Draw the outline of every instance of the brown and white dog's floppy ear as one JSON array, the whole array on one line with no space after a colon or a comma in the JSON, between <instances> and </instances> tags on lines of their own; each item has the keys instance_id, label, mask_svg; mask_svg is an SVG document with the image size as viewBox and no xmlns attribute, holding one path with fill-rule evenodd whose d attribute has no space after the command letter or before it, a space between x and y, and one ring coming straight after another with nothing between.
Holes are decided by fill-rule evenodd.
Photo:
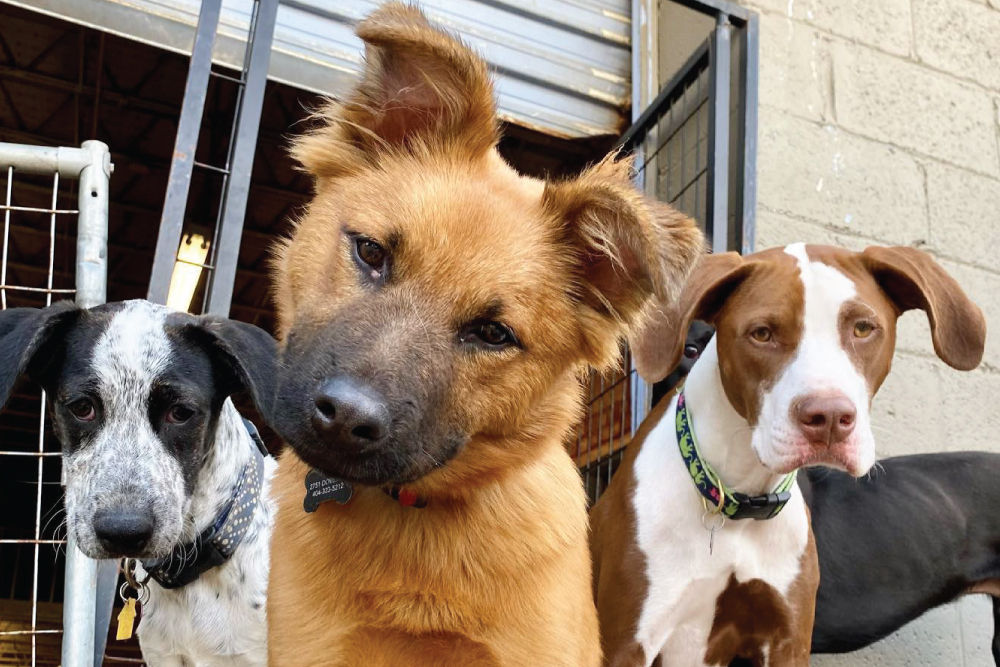
<instances>
[{"instance_id":1,"label":"brown and white dog's floppy ear","mask_svg":"<svg viewBox=\"0 0 1000 667\"><path fill-rule=\"evenodd\" d=\"M195 322L186 324L184 328L209 354L224 372L226 384L222 389L228 394L246 391L266 422L272 419L277 370L277 345L272 336L262 329L253 325L233 320L211 316L194 317Z\"/></svg>"},{"instance_id":2,"label":"brown and white dog's floppy ear","mask_svg":"<svg viewBox=\"0 0 1000 667\"><path fill-rule=\"evenodd\" d=\"M483 154L497 144L498 134L492 85L485 63L458 39L431 25L421 11L410 5L392 1L378 9L357 25L357 33L366 44L366 64L360 83L342 103L332 102L320 113L326 125L298 139L293 150L294 156L315 176L336 176L356 163L384 151L397 150L422 143L447 145L452 154L460 152L472 156Z\"/></svg>"},{"instance_id":3,"label":"brown and white dog's floppy ear","mask_svg":"<svg viewBox=\"0 0 1000 667\"><path fill-rule=\"evenodd\" d=\"M4 405L19 377L26 373L36 382L46 384L57 358L50 353L51 346L76 320L82 311L70 301L62 301L44 309L26 308L16 308L0 311L0 406Z\"/></svg>"},{"instance_id":4,"label":"brown and white dog's floppy ear","mask_svg":"<svg viewBox=\"0 0 1000 667\"><path fill-rule=\"evenodd\" d=\"M971 370L979 364L984 353L986 325L982 312L967 296L957 282L925 252L909 247L873 247L863 250L862 258L869 271L901 312L912 309L924 309L929 320L934 348L940 358L958 370Z\"/></svg>"},{"instance_id":5,"label":"brown and white dog's floppy ear","mask_svg":"<svg viewBox=\"0 0 1000 667\"><path fill-rule=\"evenodd\" d=\"M667 376L680 360L689 327L694 320L702 320L711 323L729 294L749 273L753 264L744 261L738 253L729 252L703 256L690 275L676 303L653 302L650 306L646 321L629 340L632 359L640 375L648 382L658 382Z\"/></svg>"},{"instance_id":6,"label":"brown and white dog's floppy ear","mask_svg":"<svg viewBox=\"0 0 1000 667\"><path fill-rule=\"evenodd\" d=\"M616 161L611 155L573 180L547 184L542 202L548 212L560 219L568 243L579 267L576 289L582 308L582 319L590 363L599 369L618 358L618 339L630 331L650 297L668 301L673 299L704 246L703 236L693 221L668 205L646 199L631 183L629 161ZM607 327L609 318L619 326Z\"/></svg>"}]
</instances>

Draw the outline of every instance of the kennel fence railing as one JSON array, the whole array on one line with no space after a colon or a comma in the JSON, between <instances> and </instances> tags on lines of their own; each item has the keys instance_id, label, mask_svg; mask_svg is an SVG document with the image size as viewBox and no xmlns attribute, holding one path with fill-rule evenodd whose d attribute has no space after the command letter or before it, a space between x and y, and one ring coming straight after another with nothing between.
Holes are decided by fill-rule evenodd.
<instances>
[{"instance_id":1,"label":"kennel fence railing","mask_svg":"<svg viewBox=\"0 0 1000 667\"><path fill-rule=\"evenodd\" d=\"M0 665L62 664L67 667L91 666L104 646L95 646L95 621L98 563L85 557L71 541L60 538L51 523L61 507L60 447L46 431L45 396L22 387L11 399L2 427L10 434L0 446L0 465L14 476L25 475L24 486L34 488L25 493L11 492L4 506L10 509L0 521L0 585L8 586L0 615ZM2 254L0 258L0 309L21 306L43 307L71 296L82 307L92 307L106 301L109 182L112 168L108 146L98 141L86 141L79 148L34 146L0 143L0 168L4 181ZM26 557L31 565L31 585L24 600L18 574ZM39 186L43 182L51 183L51 194L40 201ZM66 205L73 195L65 185L76 185L76 206ZM64 557L63 587L59 587L59 562ZM18 517L22 500L28 499L26 517ZM15 182L33 186L21 194ZM58 603L60 590L63 594L61 615Z\"/></svg>"},{"instance_id":2,"label":"kennel fence railing","mask_svg":"<svg viewBox=\"0 0 1000 667\"><path fill-rule=\"evenodd\" d=\"M653 19L659 4L650 0L633 0L633 123L619 141L619 148L634 155L637 185L648 194L671 204L700 222L713 252L752 251L755 225L758 52L758 27L756 14L726 0L672 0L715 19L713 29L675 74L653 95L643 91L656 91L655 41L664 37ZM585 416L577 428L575 454L591 502L595 501L607 486L634 431L650 409L651 388L636 373L626 349L622 369L606 378L593 373L586 384L587 406Z\"/></svg>"}]
</instances>

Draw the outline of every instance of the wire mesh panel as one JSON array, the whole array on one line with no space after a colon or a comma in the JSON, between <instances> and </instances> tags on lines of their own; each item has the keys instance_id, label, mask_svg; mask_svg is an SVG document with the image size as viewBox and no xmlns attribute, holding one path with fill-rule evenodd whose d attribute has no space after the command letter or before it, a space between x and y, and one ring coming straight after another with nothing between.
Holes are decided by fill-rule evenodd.
<instances>
[{"instance_id":1,"label":"wire mesh panel","mask_svg":"<svg viewBox=\"0 0 1000 667\"><path fill-rule=\"evenodd\" d=\"M2 186L2 251L0 255L0 308L45 307L59 300L76 298L82 305L91 306L104 301L106 273L107 191L110 163L106 145L87 141L82 148L44 148L0 143L0 182ZM0 516L0 665L47 665L70 664L61 659L63 600L71 597L72 585L64 596L67 580L77 579L73 566L65 570L66 546L62 507L60 446L46 429L45 393L25 382L16 387L0 417L0 506L6 509ZM92 612L93 599L83 601ZM93 636L93 624L87 632Z\"/></svg>"},{"instance_id":2,"label":"wire mesh panel","mask_svg":"<svg viewBox=\"0 0 1000 667\"><path fill-rule=\"evenodd\" d=\"M634 151L638 185L648 194L669 203L696 220L705 231L713 251L744 250L752 246L755 194L757 19L742 8L722 0L678 0L681 4L714 17L715 25L707 39L695 49L618 142L623 149ZM636 374L625 351L623 368L608 378L592 374L587 385L588 405L578 429L574 452L592 503L606 489L634 430L648 411L649 388Z\"/></svg>"}]
</instances>

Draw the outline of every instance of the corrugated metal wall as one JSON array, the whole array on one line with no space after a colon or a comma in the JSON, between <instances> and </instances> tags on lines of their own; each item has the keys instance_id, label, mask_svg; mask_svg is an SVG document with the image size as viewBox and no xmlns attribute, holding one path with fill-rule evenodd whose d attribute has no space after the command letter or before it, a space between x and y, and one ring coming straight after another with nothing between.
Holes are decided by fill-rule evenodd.
<instances>
[{"instance_id":1,"label":"corrugated metal wall","mask_svg":"<svg viewBox=\"0 0 1000 667\"><path fill-rule=\"evenodd\" d=\"M570 138L619 133L623 128L623 110L630 96L630 0L419 0L431 20L460 34L468 43L481 52L497 73L497 93L502 117L549 134ZM336 96L351 87L361 66L362 46L353 33L353 25L380 4L377 0L283 0L280 6L270 70L271 78L303 88ZM200 3L194 0L13 0L16 4L175 51L190 52ZM219 63L236 66L241 63L251 4L249 0L225 1L214 55Z\"/></svg>"}]
</instances>

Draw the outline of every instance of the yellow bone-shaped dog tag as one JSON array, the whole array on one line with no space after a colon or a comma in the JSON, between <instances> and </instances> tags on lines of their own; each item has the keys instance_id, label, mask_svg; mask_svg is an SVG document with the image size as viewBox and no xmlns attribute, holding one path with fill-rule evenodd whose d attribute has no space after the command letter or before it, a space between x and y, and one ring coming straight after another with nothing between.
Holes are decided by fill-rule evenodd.
<instances>
[{"instance_id":1,"label":"yellow bone-shaped dog tag","mask_svg":"<svg viewBox=\"0 0 1000 667\"><path fill-rule=\"evenodd\" d=\"M136 606L137 600L134 598L127 598L123 607L117 618L116 640L127 640L132 637L136 615Z\"/></svg>"}]
</instances>

